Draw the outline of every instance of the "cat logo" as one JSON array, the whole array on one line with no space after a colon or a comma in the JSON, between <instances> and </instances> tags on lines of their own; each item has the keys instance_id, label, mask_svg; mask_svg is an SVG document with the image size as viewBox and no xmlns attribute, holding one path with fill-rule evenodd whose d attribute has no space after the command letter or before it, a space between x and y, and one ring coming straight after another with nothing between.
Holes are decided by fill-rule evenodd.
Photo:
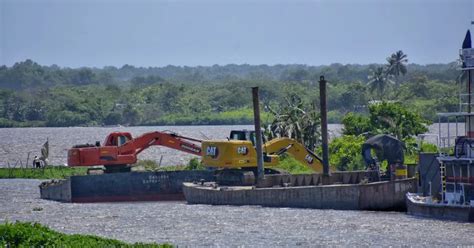
<instances>
[{"instance_id":1,"label":"cat logo","mask_svg":"<svg viewBox=\"0 0 474 248\"><path fill-rule=\"evenodd\" d=\"M237 153L243 155L247 155L248 153L248 148L244 146L240 146L239 148L238 146Z\"/></svg>"},{"instance_id":2,"label":"cat logo","mask_svg":"<svg viewBox=\"0 0 474 248\"><path fill-rule=\"evenodd\" d=\"M218 155L218 151L217 147L213 146L208 146L210 147L207 147L206 151L206 155L210 156L212 158L216 158Z\"/></svg>"},{"instance_id":3,"label":"cat logo","mask_svg":"<svg viewBox=\"0 0 474 248\"><path fill-rule=\"evenodd\" d=\"M311 154L307 154L305 157L305 161L306 160L308 164L312 164L314 160L315 159L311 156L309 155Z\"/></svg>"}]
</instances>

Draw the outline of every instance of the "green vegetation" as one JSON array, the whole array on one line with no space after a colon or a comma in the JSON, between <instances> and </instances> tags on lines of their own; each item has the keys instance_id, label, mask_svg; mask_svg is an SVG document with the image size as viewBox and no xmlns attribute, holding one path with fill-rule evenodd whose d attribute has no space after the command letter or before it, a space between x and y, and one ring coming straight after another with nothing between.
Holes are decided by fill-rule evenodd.
<instances>
[{"instance_id":1,"label":"green vegetation","mask_svg":"<svg viewBox=\"0 0 474 248\"><path fill-rule=\"evenodd\" d=\"M144 68L125 65L120 68L111 67L70 69L56 66L42 66L30 60L17 63L10 67L0 65L0 127L57 126L130 125L247 124L252 123L252 104L250 90L250 86L259 86L261 100L266 107L261 120L270 125L272 117L271 108L280 115L285 101L296 96L302 101L304 111L317 110L319 91L317 81L320 75L324 75L328 81L328 114L330 122L340 122L345 115L350 112L365 114L368 100L385 100L396 101L420 114L424 118L434 120L436 111L447 111L456 110L458 101L456 90L460 75L455 63L423 66L407 63L407 56L400 50L387 58L387 64L355 65L334 64L326 66L286 65L266 66L234 65L203 67L183 67L169 66L161 68Z\"/></svg>"},{"instance_id":2,"label":"green vegetation","mask_svg":"<svg viewBox=\"0 0 474 248\"><path fill-rule=\"evenodd\" d=\"M361 154L362 144L366 141L365 137L361 136L347 135L342 136L334 139L330 142L329 147L329 153L330 155L329 164L339 171L346 171L365 170L365 165Z\"/></svg>"},{"instance_id":3,"label":"green vegetation","mask_svg":"<svg viewBox=\"0 0 474 248\"><path fill-rule=\"evenodd\" d=\"M403 141L406 147L405 158L405 163L416 163L417 157L419 151L430 152L437 152L437 146L427 143L421 143L421 147L418 146L414 136L428 131L427 126L430 123L420 115L398 103L381 102L373 104L369 106L369 116L364 116L356 114L350 113L345 116L342 121L344 125L343 132L343 136L335 139L331 142L329 147L330 153L330 164L336 166L338 170L356 170L365 168L365 164L361 155L361 148L367 136L378 134L389 134L394 136Z\"/></svg>"},{"instance_id":4,"label":"green vegetation","mask_svg":"<svg viewBox=\"0 0 474 248\"><path fill-rule=\"evenodd\" d=\"M63 179L70 176L77 175L85 175L87 172L87 168L72 167L56 166L48 166L45 168L0 168L0 178L4 179L5 178L17 178L40 179Z\"/></svg>"},{"instance_id":5,"label":"green vegetation","mask_svg":"<svg viewBox=\"0 0 474 248\"><path fill-rule=\"evenodd\" d=\"M368 133L372 135L385 133L387 134L391 134L401 140L416 135L424 133L428 131L427 125L429 124L429 121L423 118L418 114L404 107L399 103L394 103L382 102L380 103L376 103L369 106L369 116L364 116L350 113L345 116L342 121L344 125L343 133L346 135L358 135Z\"/></svg>"},{"instance_id":6,"label":"green vegetation","mask_svg":"<svg viewBox=\"0 0 474 248\"><path fill-rule=\"evenodd\" d=\"M290 156L286 155L282 155L280 159L281 159L277 167L275 168L283 170L291 174L303 174L314 173L314 171L307 166L301 163L297 160Z\"/></svg>"},{"instance_id":7,"label":"green vegetation","mask_svg":"<svg viewBox=\"0 0 474 248\"><path fill-rule=\"evenodd\" d=\"M202 163L198 158L191 158L187 165L162 166L159 166L159 165L156 161L152 160L139 160L135 165L135 170L140 171L172 171L193 170L204 170L206 169Z\"/></svg>"},{"instance_id":8,"label":"green vegetation","mask_svg":"<svg viewBox=\"0 0 474 248\"><path fill-rule=\"evenodd\" d=\"M276 137L287 137L292 138L298 141L306 147L313 150L319 142L320 124L320 115L315 110L314 105L310 108L306 107L307 106L298 95L290 95L290 97L286 99L286 104L280 107L278 111L273 110L270 106L265 106L269 109L273 116L273 120L270 125L266 128L265 133L268 140L270 140Z\"/></svg>"},{"instance_id":9,"label":"green vegetation","mask_svg":"<svg viewBox=\"0 0 474 248\"><path fill-rule=\"evenodd\" d=\"M10 223L0 224L0 246L3 247L173 247L168 244L147 244L141 243L129 244L117 240L104 238L91 235L83 235L75 234L71 235L60 233L37 223L25 223L18 222L14 223Z\"/></svg>"}]
</instances>

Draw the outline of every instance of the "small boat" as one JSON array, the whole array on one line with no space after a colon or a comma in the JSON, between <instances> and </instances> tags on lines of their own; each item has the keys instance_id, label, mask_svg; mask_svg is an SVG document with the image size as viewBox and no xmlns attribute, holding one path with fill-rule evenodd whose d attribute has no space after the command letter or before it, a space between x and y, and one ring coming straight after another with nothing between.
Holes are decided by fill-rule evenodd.
<instances>
[{"instance_id":1,"label":"small boat","mask_svg":"<svg viewBox=\"0 0 474 248\"><path fill-rule=\"evenodd\" d=\"M437 141L438 141L439 154L434 155L429 158L421 153L419 159L420 182L421 188L418 194L406 193L406 201L408 214L425 217L468 222L474 222L474 117L472 97L472 74L474 71L474 50L471 45L470 31L468 31L461 50L460 49L461 66L461 70L468 72L469 77L466 83L466 88L469 92L459 94L459 112L438 113L439 133ZM458 121L464 121L466 133L462 134L458 132ZM442 122L447 124L447 136L443 137L441 129ZM454 138L450 133L450 123L454 121L456 129Z\"/></svg>"},{"instance_id":2,"label":"small boat","mask_svg":"<svg viewBox=\"0 0 474 248\"><path fill-rule=\"evenodd\" d=\"M408 214L416 216L432 218L448 220L467 222L474 222L474 201L469 205L452 204L442 203L435 201L431 196L425 197L415 193L406 193L406 200L407 210Z\"/></svg>"}]
</instances>

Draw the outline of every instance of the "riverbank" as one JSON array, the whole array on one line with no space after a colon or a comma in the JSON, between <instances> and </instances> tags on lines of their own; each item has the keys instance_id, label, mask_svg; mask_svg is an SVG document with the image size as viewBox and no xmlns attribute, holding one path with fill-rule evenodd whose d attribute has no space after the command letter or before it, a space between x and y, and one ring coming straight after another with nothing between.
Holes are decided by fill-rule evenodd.
<instances>
[{"instance_id":1,"label":"riverbank","mask_svg":"<svg viewBox=\"0 0 474 248\"><path fill-rule=\"evenodd\" d=\"M220 112L207 112L194 115L172 114L168 114L156 119L143 121L139 123L135 123L134 126L171 126L208 125L253 125L254 121L254 118L252 109L241 109L237 110L233 110ZM3 118L0 118L0 128L25 128L32 127L30 128L39 127L69 127L69 125L52 125L46 121L24 121L20 122ZM328 111L328 122L332 124L340 124L342 119L343 115L335 111ZM89 122L91 123L82 124L74 127L87 127L108 126L104 123ZM261 113L261 118L263 122L270 122L272 116L267 112ZM111 125L121 126L120 125L128 126L130 124L124 123L115 123Z\"/></svg>"},{"instance_id":2,"label":"riverbank","mask_svg":"<svg viewBox=\"0 0 474 248\"><path fill-rule=\"evenodd\" d=\"M16 246L25 247L103 247L130 247L153 248L171 248L172 246L168 244L152 244L138 243L130 244L116 240L104 238L92 235L81 235L75 234L71 235L60 233L38 223L24 223L20 222L12 223L8 223L0 224L0 246L5 247ZM41 209L37 209L34 211L41 211Z\"/></svg>"},{"instance_id":3,"label":"riverbank","mask_svg":"<svg viewBox=\"0 0 474 248\"><path fill-rule=\"evenodd\" d=\"M60 166L49 166L45 168L0 168L0 179L16 178L33 179L63 179L71 176L82 175L86 175L87 172L87 168L70 167Z\"/></svg>"}]
</instances>

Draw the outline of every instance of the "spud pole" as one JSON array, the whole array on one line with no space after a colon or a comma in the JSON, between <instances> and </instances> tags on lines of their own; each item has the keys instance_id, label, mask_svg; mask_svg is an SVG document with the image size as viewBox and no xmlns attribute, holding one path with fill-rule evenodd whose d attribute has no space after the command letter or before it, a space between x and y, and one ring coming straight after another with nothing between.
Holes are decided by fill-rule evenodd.
<instances>
[{"instance_id":1,"label":"spud pole","mask_svg":"<svg viewBox=\"0 0 474 248\"><path fill-rule=\"evenodd\" d=\"M327 115L326 92L326 81L324 78L324 76L320 76L320 82L319 80L320 88L320 102L321 120L321 124L322 146L323 168L323 175L325 176L329 176L329 165L328 142L328 136L327 119Z\"/></svg>"},{"instance_id":2,"label":"spud pole","mask_svg":"<svg viewBox=\"0 0 474 248\"><path fill-rule=\"evenodd\" d=\"M264 167L263 163L262 142L262 138L261 127L260 118L259 97L259 88L257 87L252 87L253 106L254 116L254 122L256 138L256 142L257 162L257 180L260 180L264 178Z\"/></svg>"}]
</instances>

